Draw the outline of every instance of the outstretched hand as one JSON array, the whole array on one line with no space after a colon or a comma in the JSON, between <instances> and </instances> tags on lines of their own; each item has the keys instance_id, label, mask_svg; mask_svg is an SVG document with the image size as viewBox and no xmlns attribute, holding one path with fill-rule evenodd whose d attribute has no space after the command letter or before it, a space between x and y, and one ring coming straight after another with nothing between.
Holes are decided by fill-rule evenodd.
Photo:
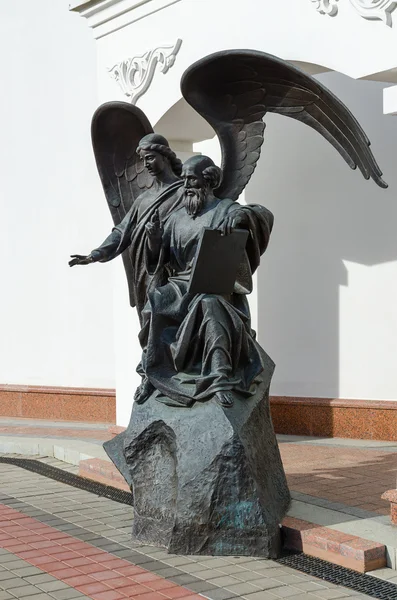
<instances>
[{"instance_id":1,"label":"outstretched hand","mask_svg":"<svg viewBox=\"0 0 397 600\"><path fill-rule=\"evenodd\" d=\"M76 265L85 265L89 264L93 262L92 256L90 255L71 255L72 260L68 263L70 267L72 267Z\"/></svg>"},{"instance_id":2,"label":"outstretched hand","mask_svg":"<svg viewBox=\"0 0 397 600\"><path fill-rule=\"evenodd\" d=\"M235 211L235 212L227 216L222 223L219 228L222 235L227 235L231 233L233 229L240 228L248 228L248 220L246 214L242 211Z\"/></svg>"},{"instance_id":3,"label":"outstretched hand","mask_svg":"<svg viewBox=\"0 0 397 600\"><path fill-rule=\"evenodd\" d=\"M161 240L163 233L163 227L160 221L159 212L160 211L156 210L153 215L151 221L147 223L145 227L147 236L153 240Z\"/></svg>"}]
</instances>

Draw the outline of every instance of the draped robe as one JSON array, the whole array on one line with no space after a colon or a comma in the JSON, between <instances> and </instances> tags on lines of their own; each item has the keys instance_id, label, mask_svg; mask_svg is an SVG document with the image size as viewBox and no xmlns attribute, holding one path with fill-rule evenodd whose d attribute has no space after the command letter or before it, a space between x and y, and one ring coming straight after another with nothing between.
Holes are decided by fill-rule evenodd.
<instances>
[{"instance_id":1,"label":"draped robe","mask_svg":"<svg viewBox=\"0 0 397 600\"><path fill-rule=\"evenodd\" d=\"M183 182L179 180L155 193L151 189L143 193L135 199L130 209L120 223L114 227L111 233L98 248L94 249L91 253L95 261L106 262L111 260L123 253L129 253L125 257L126 270L129 288L131 306L136 306L140 322L142 310L146 302L147 294L150 286L155 286L161 283L157 276L153 278L145 269L146 233L145 226L152 219L154 212L158 209L161 222L166 222L167 218L179 205L182 199L181 187Z\"/></svg>"},{"instance_id":2,"label":"draped robe","mask_svg":"<svg viewBox=\"0 0 397 600\"><path fill-rule=\"evenodd\" d=\"M154 256L147 252L147 271L155 276L161 273L160 280L167 278L167 282L148 293L148 298L142 314L142 328L139 336L143 351L141 364L144 372L156 390L157 399L171 405L189 406L196 401L208 400L215 392L230 390L244 396L255 394L256 384L263 368L262 353L250 324L250 314L246 295L252 288L252 275L258 266L260 258L267 246L273 223L273 215L264 207L257 205L242 206L235 202L215 198L210 205L205 207L199 215L194 218L188 215L184 206L173 212L165 224L160 255ZM250 233L247 243L243 262L240 266L233 293L229 297L210 294L188 294L188 285L197 248L204 227L219 228L225 218L235 211L245 212Z\"/></svg>"}]
</instances>

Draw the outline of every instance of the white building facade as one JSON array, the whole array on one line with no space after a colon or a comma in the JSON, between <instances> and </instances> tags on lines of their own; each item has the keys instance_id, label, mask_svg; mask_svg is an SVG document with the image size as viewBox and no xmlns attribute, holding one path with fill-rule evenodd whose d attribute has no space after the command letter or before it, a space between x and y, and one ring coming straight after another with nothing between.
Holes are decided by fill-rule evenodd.
<instances>
[{"instance_id":1,"label":"white building facade","mask_svg":"<svg viewBox=\"0 0 397 600\"><path fill-rule=\"evenodd\" d=\"M17 138L26 139L29 158L23 169L31 173L24 190L12 183L5 197L8 243L6 272L12 281L3 312L7 345L2 360L5 386L63 386L87 389L116 387L117 424L127 425L138 378L134 371L140 356L137 316L129 304L122 262L67 269L68 254L88 252L102 241L112 225L93 159L89 136L90 117L96 106L108 100L134 101L146 114L157 132L164 134L183 159L193 152L207 153L219 163L219 147L210 127L184 103L180 90L181 74L195 61L217 50L248 48L274 54L315 75L349 107L366 132L389 187L386 191L351 171L331 145L310 128L281 116L269 114L260 161L241 201L264 204L276 215L272 239L257 275L251 305L259 341L277 364L271 391L276 428L282 432L397 439L397 276L397 171L394 165L397 143L397 53L397 3L387 0L184 0L73 0L69 14L65 3L34 2L42 18L52 19L46 34L55 52L41 56L45 64L53 62L50 91L43 85L46 75L36 68L35 82L40 123L36 122L30 106L24 123L26 96L10 76L11 110L19 115L14 130ZM16 182L20 168L20 148L7 118L10 140L4 161ZM18 219L18 241L13 234Z\"/></svg>"}]
</instances>

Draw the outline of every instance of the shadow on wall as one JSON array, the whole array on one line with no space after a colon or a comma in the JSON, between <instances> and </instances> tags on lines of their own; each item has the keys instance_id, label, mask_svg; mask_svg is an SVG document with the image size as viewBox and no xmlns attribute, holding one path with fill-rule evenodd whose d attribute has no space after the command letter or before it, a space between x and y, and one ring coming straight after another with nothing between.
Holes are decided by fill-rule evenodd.
<instances>
[{"instance_id":1,"label":"shadow on wall","mask_svg":"<svg viewBox=\"0 0 397 600\"><path fill-rule=\"evenodd\" d=\"M387 316L382 316L383 338L374 341L373 323L363 317L382 309L383 300L388 307L392 301L373 287L375 270L368 279L363 280L368 292L348 306L343 302L343 325L341 329L341 292L349 283L347 263L352 263L352 274L359 265L373 266L397 259L396 227L397 219L397 175L395 165L397 142L397 121L382 114L382 84L370 81L355 81L336 72L318 76L353 112L372 141L372 149L389 184L389 190L381 190L371 181L365 181L359 171L352 171L329 143L308 127L285 117L270 115L266 118L267 126L260 164L247 189L246 199L248 203L261 202L275 213L275 224L271 243L258 273L259 341L277 364L272 390L272 395L338 398L350 389L349 397L364 398L394 398L386 395L394 384L394 397L397 397L397 384L393 369L385 368L387 340L393 338L393 332L387 328ZM350 335L349 320L355 319L354 311L360 313L354 335ZM324 427L333 435L332 412L328 411L329 422ZM379 392L379 396L371 396L370 387ZM390 280L390 295L396 284ZM345 384L341 386L341 366ZM351 371L353 379L345 385ZM377 376L383 370L383 379Z\"/></svg>"}]
</instances>

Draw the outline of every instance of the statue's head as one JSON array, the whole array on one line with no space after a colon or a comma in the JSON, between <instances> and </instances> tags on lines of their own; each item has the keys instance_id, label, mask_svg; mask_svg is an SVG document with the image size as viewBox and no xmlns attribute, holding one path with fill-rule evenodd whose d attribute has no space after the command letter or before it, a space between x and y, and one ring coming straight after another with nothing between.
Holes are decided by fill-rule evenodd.
<instances>
[{"instance_id":1,"label":"statue's head","mask_svg":"<svg viewBox=\"0 0 397 600\"><path fill-rule=\"evenodd\" d=\"M137 150L137 152L143 160L144 165L151 175L155 176L161 173L166 169L170 169L176 175L180 177L182 169L182 163L171 149L167 140L163 136L153 133L145 136L140 140Z\"/></svg>"},{"instance_id":2,"label":"statue's head","mask_svg":"<svg viewBox=\"0 0 397 600\"><path fill-rule=\"evenodd\" d=\"M185 205L188 214L194 217L202 210L203 204L208 195L213 193L213 190L219 186L222 175L221 169L215 165L213 161L209 157L202 155L198 155L188 159L183 165L182 176L184 183Z\"/></svg>"}]
</instances>

